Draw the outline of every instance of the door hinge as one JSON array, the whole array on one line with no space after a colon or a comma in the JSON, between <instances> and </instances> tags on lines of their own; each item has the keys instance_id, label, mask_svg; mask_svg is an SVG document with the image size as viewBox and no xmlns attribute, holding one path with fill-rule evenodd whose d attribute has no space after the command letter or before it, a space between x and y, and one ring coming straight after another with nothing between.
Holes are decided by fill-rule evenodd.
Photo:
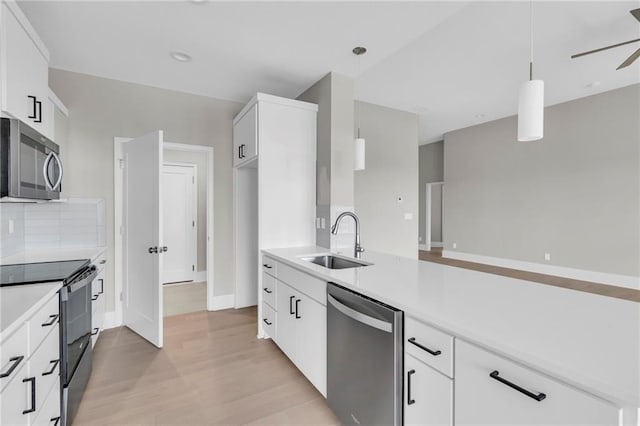
<instances>
[{"instance_id":1,"label":"door hinge","mask_svg":"<svg viewBox=\"0 0 640 426\"><path fill-rule=\"evenodd\" d=\"M195 221L192 221L192 227L195 227Z\"/></svg>"},{"instance_id":2,"label":"door hinge","mask_svg":"<svg viewBox=\"0 0 640 426\"><path fill-rule=\"evenodd\" d=\"M125 167L125 160L123 159L119 159L119 165L120 169L124 169Z\"/></svg>"},{"instance_id":3,"label":"door hinge","mask_svg":"<svg viewBox=\"0 0 640 426\"><path fill-rule=\"evenodd\" d=\"M195 271L195 265L192 265L192 271Z\"/></svg>"}]
</instances>

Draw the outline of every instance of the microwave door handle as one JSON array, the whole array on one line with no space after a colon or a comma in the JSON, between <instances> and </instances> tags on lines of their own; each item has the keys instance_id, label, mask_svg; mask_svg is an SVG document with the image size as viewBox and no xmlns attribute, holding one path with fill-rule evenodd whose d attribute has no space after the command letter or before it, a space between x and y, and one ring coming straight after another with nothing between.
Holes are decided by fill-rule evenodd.
<instances>
[{"instance_id":1,"label":"microwave door handle","mask_svg":"<svg viewBox=\"0 0 640 426\"><path fill-rule=\"evenodd\" d=\"M53 191L54 189L52 184L49 178L49 174L48 171L49 165L53 157L54 153L50 152L45 159L44 163L43 164L43 169L42 171L46 187L50 190Z\"/></svg>"},{"instance_id":2,"label":"microwave door handle","mask_svg":"<svg viewBox=\"0 0 640 426\"><path fill-rule=\"evenodd\" d=\"M63 166L59 156L54 152L49 153L56 162L58 166L59 171L58 178L53 186L52 184L52 190L58 190L58 192L61 188L60 187L63 176Z\"/></svg>"}]
</instances>

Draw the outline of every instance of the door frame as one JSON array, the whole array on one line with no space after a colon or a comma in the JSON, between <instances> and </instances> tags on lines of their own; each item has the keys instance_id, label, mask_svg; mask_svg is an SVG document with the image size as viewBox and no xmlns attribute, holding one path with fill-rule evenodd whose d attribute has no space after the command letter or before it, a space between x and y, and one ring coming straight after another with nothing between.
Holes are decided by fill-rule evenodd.
<instances>
[{"instance_id":1,"label":"door frame","mask_svg":"<svg viewBox=\"0 0 640 426\"><path fill-rule=\"evenodd\" d=\"M162 173L164 173L164 167L167 166L187 168L192 169L194 180L194 184L192 204L193 218L195 224L193 227L194 235L195 235L192 248L192 258L191 260L192 264L197 266L198 256L198 231L199 227L198 214L198 169L197 164L193 163L172 161L163 161L163 168ZM192 275L192 281L196 282L196 276L197 272L194 268Z\"/></svg>"},{"instance_id":2,"label":"door frame","mask_svg":"<svg viewBox=\"0 0 640 426\"><path fill-rule=\"evenodd\" d=\"M114 238L114 319L113 326L121 326L123 322L122 300L123 248L123 175L121 167L123 148L122 144L133 138L114 137L114 226L113 230ZM163 149L179 151L205 153L207 158L206 205L206 233L207 239L206 252L207 311L215 311L214 282L214 246L213 242L214 222L214 148L208 146L163 142Z\"/></svg>"},{"instance_id":3,"label":"door frame","mask_svg":"<svg viewBox=\"0 0 640 426\"><path fill-rule=\"evenodd\" d=\"M432 182L426 183L425 202L425 243L424 241L425 250L430 251L432 248L432 246L437 247L442 247L443 242L437 242L434 244L432 244L431 239L431 206L432 188L434 185L438 185L442 186L441 190L442 194L442 209L444 206L444 184L443 180L438 182ZM444 223L444 219L441 214L442 219L442 223Z\"/></svg>"}]
</instances>

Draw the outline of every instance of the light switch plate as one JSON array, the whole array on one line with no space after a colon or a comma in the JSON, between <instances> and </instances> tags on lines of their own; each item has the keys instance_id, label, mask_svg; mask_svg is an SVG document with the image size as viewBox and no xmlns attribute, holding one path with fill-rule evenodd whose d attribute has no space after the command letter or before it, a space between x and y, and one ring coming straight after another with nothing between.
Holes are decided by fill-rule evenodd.
<instances>
[{"instance_id":1,"label":"light switch plate","mask_svg":"<svg viewBox=\"0 0 640 426\"><path fill-rule=\"evenodd\" d=\"M412 220L413 218L413 214L411 213L404 213L404 219L407 220Z\"/></svg>"},{"instance_id":2,"label":"light switch plate","mask_svg":"<svg viewBox=\"0 0 640 426\"><path fill-rule=\"evenodd\" d=\"M9 234L13 234L14 232L14 220L10 219L8 222L8 230Z\"/></svg>"}]
</instances>

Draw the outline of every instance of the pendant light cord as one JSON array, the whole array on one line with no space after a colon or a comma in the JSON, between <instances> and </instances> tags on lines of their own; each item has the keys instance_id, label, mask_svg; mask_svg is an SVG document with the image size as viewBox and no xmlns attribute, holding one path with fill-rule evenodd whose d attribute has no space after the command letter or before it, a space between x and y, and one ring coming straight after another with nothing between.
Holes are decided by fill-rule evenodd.
<instances>
[{"instance_id":1,"label":"pendant light cord","mask_svg":"<svg viewBox=\"0 0 640 426\"><path fill-rule=\"evenodd\" d=\"M530 80L533 80L533 17L532 6L533 0L530 0L530 71Z\"/></svg>"},{"instance_id":2,"label":"pendant light cord","mask_svg":"<svg viewBox=\"0 0 640 426\"><path fill-rule=\"evenodd\" d=\"M357 137L360 138L360 126L361 122L360 109L357 104L357 100L356 98L356 113L358 116L358 122ZM356 80L359 76L361 67L361 55L358 55L357 70ZM354 90L357 99L357 83L356 81L355 86L355 90Z\"/></svg>"}]
</instances>

